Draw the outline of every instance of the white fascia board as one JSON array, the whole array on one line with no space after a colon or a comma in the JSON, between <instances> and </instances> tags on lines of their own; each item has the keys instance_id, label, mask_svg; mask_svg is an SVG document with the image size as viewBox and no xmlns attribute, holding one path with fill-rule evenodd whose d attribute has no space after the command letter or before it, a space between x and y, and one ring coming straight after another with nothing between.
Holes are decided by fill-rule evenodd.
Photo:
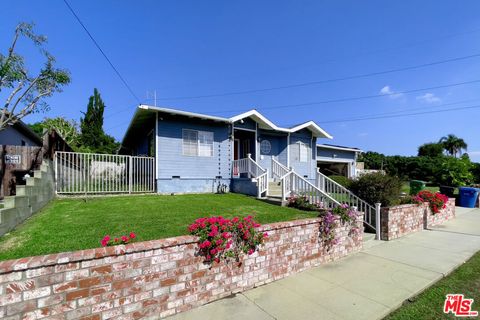
<instances>
[{"instance_id":1,"label":"white fascia board","mask_svg":"<svg viewBox=\"0 0 480 320\"><path fill-rule=\"evenodd\" d=\"M317 147L329 149L339 150L350 151L358 153L362 153L363 151L359 149L355 149L346 147L342 147L332 146L322 144L318 144Z\"/></svg>"},{"instance_id":2,"label":"white fascia board","mask_svg":"<svg viewBox=\"0 0 480 320\"><path fill-rule=\"evenodd\" d=\"M140 105L139 108L149 110L166 113L174 115L180 115L190 117L199 118L203 119L216 121L230 123L231 121L230 119L221 117L211 116L203 114L185 111L167 108L157 107L145 105Z\"/></svg>"},{"instance_id":3,"label":"white fascia board","mask_svg":"<svg viewBox=\"0 0 480 320\"><path fill-rule=\"evenodd\" d=\"M320 137L324 138L333 139L333 137L320 127L314 122L313 121L309 121L294 127L290 129L292 133L301 130L305 128L309 128L312 132L316 134L316 137Z\"/></svg>"}]
</instances>

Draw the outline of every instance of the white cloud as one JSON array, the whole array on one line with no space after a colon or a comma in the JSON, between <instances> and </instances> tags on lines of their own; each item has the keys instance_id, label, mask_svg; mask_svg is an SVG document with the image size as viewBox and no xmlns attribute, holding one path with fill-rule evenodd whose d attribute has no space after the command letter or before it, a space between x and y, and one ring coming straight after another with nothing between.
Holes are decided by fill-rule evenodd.
<instances>
[{"instance_id":1,"label":"white cloud","mask_svg":"<svg viewBox=\"0 0 480 320\"><path fill-rule=\"evenodd\" d=\"M380 90L380 94L384 95L388 95L390 99L397 99L402 97L404 95L401 93L397 93L393 90L391 88L388 84L387 86L385 86Z\"/></svg>"},{"instance_id":2,"label":"white cloud","mask_svg":"<svg viewBox=\"0 0 480 320\"><path fill-rule=\"evenodd\" d=\"M417 100L421 100L425 102L430 104L434 103L438 103L442 101L441 99L434 94L432 93L425 93L425 94L421 96L417 96L416 98Z\"/></svg>"}]
</instances>

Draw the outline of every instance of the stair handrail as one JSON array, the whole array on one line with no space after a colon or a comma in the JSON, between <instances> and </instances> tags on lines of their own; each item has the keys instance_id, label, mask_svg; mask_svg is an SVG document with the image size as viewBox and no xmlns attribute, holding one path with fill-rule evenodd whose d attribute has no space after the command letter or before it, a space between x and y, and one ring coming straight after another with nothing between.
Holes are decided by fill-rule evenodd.
<instances>
[{"instance_id":1,"label":"stair handrail","mask_svg":"<svg viewBox=\"0 0 480 320\"><path fill-rule=\"evenodd\" d=\"M277 160L276 160L274 156L272 156L272 178L280 178L286 174L292 170L290 169L281 163Z\"/></svg>"},{"instance_id":2,"label":"stair handrail","mask_svg":"<svg viewBox=\"0 0 480 320\"><path fill-rule=\"evenodd\" d=\"M257 196L258 198L262 198L262 194L265 193L267 196L268 194L268 189L269 185L268 180L268 170L264 170L266 171L256 178L257 182Z\"/></svg>"},{"instance_id":3,"label":"stair handrail","mask_svg":"<svg viewBox=\"0 0 480 320\"><path fill-rule=\"evenodd\" d=\"M370 204L356 195L351 191L337 182L322 173L317 168L316 179L316 183L318 188L322 190L326 193L333 197L333 195L340 195L340 198L344 199L347 198L350 205L357 207L357 211L364 212L364 222L372 228L376 230L376 225L373 220L373 216L375 218L376 208L374 205ZM340 202L346 202L345 200Z\"/></svg>"},{"instance_id":4,"label":"stair handrail","mask_svg":"<svg viewBox=\"0 0 480 320\"><path fill-rule=\"evenodd\" d=\"M282 195L282 201L285 201L293 192L297 191L299 195L303 195L307 197L310 203L322 203L326 208L330 208L337 205L340 205L341 203L326 193L297 173L293 169L281 177ZM323 203L326 202L326 205Z\"/></svg>"}]
</instances>

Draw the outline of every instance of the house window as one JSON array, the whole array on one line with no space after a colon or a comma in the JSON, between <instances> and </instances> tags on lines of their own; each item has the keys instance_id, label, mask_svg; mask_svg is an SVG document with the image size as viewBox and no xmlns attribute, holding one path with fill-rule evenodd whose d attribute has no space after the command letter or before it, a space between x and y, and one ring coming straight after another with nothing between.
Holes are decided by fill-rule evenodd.
<instances>
[{"instance_id":1,"label":"house window","mask_svg":"<svg viewBox=\"0 0 480 320\"><path fill-rule=\"evenodd\" d=\"M187 129L182 130L183 146L183 155L188 156L192 156L209 157L213 156L213 132L200 131Z\"/></svg>"},{"instance_id":2,"label":"house window","mask_svg":"<svg viewBox=\"0 0 480 320\"><path fill-rule=\"evenodd\" d=\"M308 162L308 148L306 144L301 142L299 142L299 162Z\"/></svg>"},{"instance_id":3,"label":"house window","mask_svg":"<svg viewBox=\"0 0 480 320\"><path fill-rule=\"evenodd\" d=\"M271 144L269 140L262 140L260 144L260 148L261 154L268 155L270 154L271 150Z\"/></svg>"}]
</instances>

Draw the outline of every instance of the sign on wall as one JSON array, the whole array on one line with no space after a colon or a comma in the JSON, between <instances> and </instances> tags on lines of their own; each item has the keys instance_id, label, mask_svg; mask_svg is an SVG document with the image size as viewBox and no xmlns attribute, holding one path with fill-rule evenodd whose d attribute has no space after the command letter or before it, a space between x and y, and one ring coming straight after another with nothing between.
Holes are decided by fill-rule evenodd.
<instances>
[{"instance_id":1,"label":"sign on wall","mask_svg":"<svg viewBox=\"0 0 480 320\"><path fill-rule=\"evenodd\" d=\"M11 154L6 154L5 157L5 163L8 164L21 164L21 155Z\"/></svg>"}]
</instances>

